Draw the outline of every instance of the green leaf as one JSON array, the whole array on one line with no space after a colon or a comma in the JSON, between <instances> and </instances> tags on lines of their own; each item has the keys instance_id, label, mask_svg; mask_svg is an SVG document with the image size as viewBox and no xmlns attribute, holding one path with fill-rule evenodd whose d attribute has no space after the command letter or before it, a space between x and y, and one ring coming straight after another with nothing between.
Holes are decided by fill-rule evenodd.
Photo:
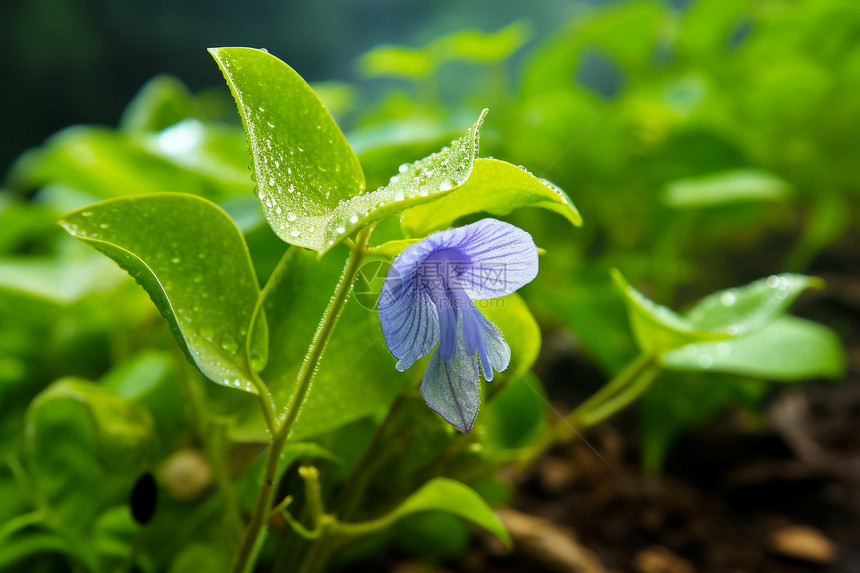
<instances>
[{"instance_id":1,"label":"green leaf","mask_svg":"<svg viewBox=\"0 0 860 573\"><path fill-rule=\"evenodd\" d=\"M439 477L431 480L408 497L400 506L385 518L393 521L410 514L427 511L441 511L453 514L479 525L495 535L510 548L512 543L509 535L499 519L483 499L474 490L462 483L448 478Z\"/></svg>"},{"instance_id":2,"label":"green leaf","mask_svg":"<svg viewBox=\"0 0 860 573\"><path fill-rule=\"evenodd\" d=\"M616 269L612 269L611 273L616 285L624 297L631 325L638 345L643 352L657 355L693 341L728 338L728 334L704 332L698 330L692 322L664 306L656 304L626 282L622 274Z\"/></svg>"},{"instance_id":3,"label":"green leaf","mask_svg":"<svg viewBox=\"0 0 860 573\"><path fill-rule=\"evenodd\" d=\"M151 79L141 88L124 110L120 122L120 129L130 133L143 133L160 131L185 119L192 115L194 106L193 96L182 82L173 76L161 75Z\"/></svg>"},{"instance_id":4,"label":"green leaf","mask_svg":"<svg viewBox=\"0 0 860 573\"><path fill-rule=\"evenodd\" d=\"M406 385L415 381L395 370L393 361L384 344L376 313L361 304L365 299L351 296L347 302L322 358L303 406L290 434L291 440L302 440L318 436L353 421L386 409ZM275 403L280 408L285 406L292 394L299 370L318 323L328 304L343 266L347 249L340 247L333 255L317 261L312 252L296 248L289 249L271 276L262 293L271 350L268 364L260 374L275 395ZM239 440L266 440L257 404L250 404L239 423L232 431L232 438Z\"/></svg>"},{"instance_id":5,"label":"green leaf","mask_svg":"<svg viewBox=\"0 0 860 573\"><path fill-rule=\"evenodd\" d=\"M845 356L839 339L831 329L811 321L789 316L781 316L762 328L748 335L717 342L692 344L660 356L660 362L664 367L677 370L705 370L787 382L823 377L836 379L844 374Z\"/></svg>"},{"instance_id":6,"label":"green leaf","mask_svg":"<svg viewBox=\"0 0 860 573\"><path fill-rule=\"evenodd\" d=\"M764 326L785 312L801 293L808 288L823 288L824 284L820 278L795 274L783 273L753 282L745 286L718 291L704 298L687 311L684 316L698 330L713 332L722 332L734 336L749 333Z\"/></svg>"},{"instance_id":7,"label":"green leaf","mask_svg":"<svg viewBox=\"0 0 860 573\"><path fill-rule=\"evenodd\" d=\"M466 182L447 195L433 202L406 210L402 215L401 224L405 232L412 236L422 236L434 229L449 225L459 217L483 211L496 215L504 215L519 207L539 207L559 213L575 226L582 225L582 218L571 201L561 189L546 181L536 177L524 169L505 162L493 159L475 159L471 174Z\"/></svg>"},{"instance_id":8,"label":"green leaf","mask_svg":"<svg viewBox=\"0 0 860 573\"><path fill-rule=\"evenodd\" d=\"M679 208L695 208L754 201L785 201L792 196L792 187L784 180L766 171L747 169L740 169L711 174L701 177L670 182L663 191L663 202L669 206Z\"/></svg>"},{"instance_id":9,"label":"green leaf","mask_svg":"<svg viewBox=\"0 0 860 573\"><path fill-rule=\"evenodd\" d=\"M512 377L501 391L484 405L477 420L482 447L481 455L495 463L515 461L522 449L538 442L548 430L549 426L547 399L542 385L537 377L529 373Z\"/></svg>"},{"instance_id":10,"label":"green leaf","mask_svg":"<svg viewBox=\"0 0 860 573\"><path fill-rule=\"evenodd\" d=\"M102 257L94 255L82 257L70 257L60 260L37 257L17 257L13 259L0 260L0 291L15 292L31 297L44 300L57 305L69 305L94 292L106 292L116 287L125 277L110 263Z\"/></svg>"},{"instance_id":11,"label":"green leaf","mask_svg":"<svg viewBox=\"0 0 860 573\"><path fill-rule=\"evenodd\" d=\"M682 316L665 307L655 304L628 284L617 270L613 269L612 274L616 284L625 296L632 326L641 350L658 355L691 343L721 340L746 335L762 328L784 313L801 292L807 288L824 286L819 278L792 274L773 275L741 287L715 292L701 300Z\"/></svg>"},{"instance_id":12,"label":"green leaf","mask_svg":"<svg viewBox=\"0 0 860 573\"><path fill-rule=\"evenodd\" d=\"M401 46L389 45L379 45L362 55L358 62L361 73L366 77L380 77L403 78L415 81L426 78L435 72L439 62L435 56L426 49L415 49Z\"/></svg>"},{"instance_id":13,"label":"green leaf","mask_svg":"<svg viewBox=\"0 0 860 573\"><path fill-rule=\"evenodd\" d=\"M230 218L217 206L204 199L190 195L165 193L109 200L69 214L61 223L71 235L109 256L141 284L168 322L181 348L206 376L216 383L256 393L251 372L244 351L247 332L258 297L259 287L243 237ZM262 359L265 355L265 337L261 334L253 351ZM265 328L265 321L260 321L259 328Z\"/></svg>"},{"instance_id":14,"label":"green leaf","mask_svg":"<svg viewBox=\"0 0 860 573\"><path fill-rule=\"evenodd\" d=\"M229 83L237 102L248 136L259 197L270 226L281 239L290 244L311 248L323 254L359 228L408 207L433 200L467 180L478 148L479 128L486 111L464 137L453 142L450 147L410 165L404 164L388 185L371 193L360 195L365 186L364 175L352 150L322 103L299 75L283 62L263 51L244 48L211 49Z\"/></svg>"},{"instance_id":15,"label":"green leaf","mask_svg":"<svg viewBox=\"0 0 860 573\"><path fill-rule=\"evenodd\" d=\"M524 45L530 35L530 27L525 21L519 21L511 24L495 32L488 33L479 30L469 29L459 30L441 37L430 44L428 48L443 61L455 61L491 64L504 61Z\"/></svg>"},{"instance_id":16,"label":"green leaf","mask_svg":"<svg viewBox=\"0 0 860 573\"><path fill-rule=\"evenodd\" d=\"M59 401L77 403L85 409L96 440L98 455L103 466L120 472L140 467L150 459L154 424L147 409L131 404L109 391L88 381L65 378L50 385L31 402L27 412L27 436L30 440L30 447L38 454L39 449L50 448L50 444L39 443L38 418L41 410Z\"/></svg>"},{"instance_id":17,"label":"green leaf","mask_svg":"<svg viewBox=\"0 0 860 573\"><path fill-rule=\"evenodd\" d=\"M288 65L265 51L247 48L215 48L209 50L220 67L236 100L246 132L259 196L266 215L276 233L288 243L323 250L323 220L342 202L361 193L365 187L365 179L358 160L338 127L323 104L304 80Z\"/></svg>"}]
</instances>

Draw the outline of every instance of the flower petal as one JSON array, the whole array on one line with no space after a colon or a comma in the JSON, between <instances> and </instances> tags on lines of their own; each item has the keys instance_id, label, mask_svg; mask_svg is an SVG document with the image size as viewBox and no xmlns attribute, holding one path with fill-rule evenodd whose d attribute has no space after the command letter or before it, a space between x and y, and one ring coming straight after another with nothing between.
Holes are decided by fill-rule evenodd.
<instances>
[{"instance_id":1,"label":"flower petal","mask_svg":"<svg viewBox=\"0 0 860 573\"><path fill-rule=\"evenodd\" d=\"M492 381L494 377L494 371L499 372L503 371L509 366L511 354L510 347L505 341L501 330L481 313L473 304L464 314L463 323L463 331L466 348L469 353L477 353L484 377L488 381Z\"/></svg>"},{"instance_id":2,"label":"flower petal","mask_svg":"<svg viewBox=\"0 0 860 573\"><path fill-rule=\"evenodd\" d=\"M380 322L387 346L391 352L399 360L395 367L400 371L406 370L417 360L429 353L440 339L439 320L434 306L428 294L420 291L414 277L410 279L392 271L393 267L389 271L380 293L379 304L379 312Z\"/></svg>"},{"instance_id":3,"label":"flower petal","mask_svg":"<svg viewBox=\"0 0 860 573\"><path fill-rule=\"evenodd\" d=\"M420 245L426 248L420 253L416 251L410 254L413 259L446 249L456 250L462 259L461 273L459 279L463 289L472 301L509 295L535 278L538 271L538 253L532 237L526 232L510 224L491 218L486 218L470 225L434 233L421 242L407 249L411 249Z\"/></svg>"},{"instance_id":4,"label":"flower petal","mask_svg":"<svg viewBox=\"0 0 860 573\"><path fill-rule=\"evenodd\" d=\"M449 423L465 433L471 430L480 405L479 376L478 367L475 355L467 353L461 332L458 338L457 350L453 359L449 361L442 360L439 350L432 355L421 385L421 392L427 405Z\"/></svg>"}]
</instances>

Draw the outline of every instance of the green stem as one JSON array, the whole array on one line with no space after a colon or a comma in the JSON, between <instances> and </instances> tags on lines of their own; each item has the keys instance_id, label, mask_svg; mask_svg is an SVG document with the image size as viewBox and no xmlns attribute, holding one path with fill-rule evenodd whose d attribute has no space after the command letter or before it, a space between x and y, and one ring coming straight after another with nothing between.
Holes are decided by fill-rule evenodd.
<instances>
[{"instance_id":1,"label":"green stem","mask_svg":"<svg viewBox=\"0 0 860 573\"><path fill-rule=\"evenodd\" d=\"M523 465L528 465L542 455L554 445L569 440L580 431L601 422L627 406L647 389L659 373L660 369L653 355L643 354L628 365L625 369L582 404L553 426L544 439L528 452L521 461Z\"/></svg>"},{"instance_id":2,"label":"green stem","mask_svg":"<svg viewBox=\"0 0 860 573\"><path fill-rule=\"evenodd\" d=\"M308 352L299 372L296 389L289 402L283 424L273 435L273 440L268 450L263 479L256 503L233 567L233 573L244 573L252 568L261 542L261 535L268 520L273 502L279 460L291 428L297 417L327 343L348 297L360 265L365 255L365 246L372 230L370 226L360 231L332 298L315 333Z\"/></svg>"},{"instance_id":3,"label":"green stem","mask_svg":"<svg viewBox=\"0 0 860 573\"><path fill-rule=\"evenodd\" d=\"M374 434L371 442L346 483L339 493L332 507L332 512L336 513L343 507L347 516L351 513L352 507L351 501L356 497L356 492L360 496L374 458L375 458L384 438L405 401L405 395L400 394L391 406L385 419Z\"/></svg>"},{"instance_id":4,"label":"green stem","mask_svg":"<svg viewBox=\"0 0 860 573\"><path fill-rule=\"evenodd\" d=\"M288 434L291 429L310 386L311 380L350 292L361 263L365 255L365 246L372 230L371 226L363 229L358 234L354 248L352 248L350 258L345 267L332 298L315 333L309 350L305 357L298 376L297 389L290 401L280 433Z\"/></svg>"}]
</instances>

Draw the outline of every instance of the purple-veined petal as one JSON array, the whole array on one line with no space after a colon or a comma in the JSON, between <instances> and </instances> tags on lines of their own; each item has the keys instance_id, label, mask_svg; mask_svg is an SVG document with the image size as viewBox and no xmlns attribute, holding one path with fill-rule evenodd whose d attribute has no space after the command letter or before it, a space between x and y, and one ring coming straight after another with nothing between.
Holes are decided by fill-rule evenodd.
<instances>
[{"instance_id":1,"label":"purple-veined petal","mask_svg":"<svg viewBox=\"0 0 860 573\"><path fill-rule=\"evenodd\" d=\"M398 360L396 367L400 372L406 370L417 360L429 353L440 339L439 321L435 307L427 293L420 290L414 278L403 277L390 269L380 293L379 304L380 323L388 348Z\"/></svg>"},{"instance_id":2,"label":"purple-veined petal","mask_svg":"<svg viewBox=\"0 0 860 573\"><path fill-rule=\"evenodd\" d=\"M465 236L457 248L470 263L459 276L460 284L471 300L479 300L501 297L512 293L533 280L538 274L538 255L537 248L531 236L525 231L507 223L493 219L487 218L460 229Z\"/></svg>"},{"instance_id":3,"label":"purple-veined petal","mask_svg":"<svg viewBox=\"0 0 860 573\"><path fill-rule=\"evenodd\" d=\"M477 415L480 404L479 378L478 365L474 353L469 354L466 350L462 334L462 321L460 321L457 349L453 359L446 361L442 360L439 350L433 353L421 384L421 392L427 405L448 422L463 432L470 431Z\"/></svg>"},{"instance_id":4,"label":"purple-veined petal","mask_svg":"<svg viewBox=\"0 0 860 573\"><path fill-rule=\"evenodd\" d=\"M499 372L503 371L509 366L511 354L510 347L505 341L501 330L481 313L475 306L471 306L463 315L463 334L467 351L471 354L477 353L484 377L488 381L492 381L494 377L494 371Z\"/></svg>"}]
</instances>

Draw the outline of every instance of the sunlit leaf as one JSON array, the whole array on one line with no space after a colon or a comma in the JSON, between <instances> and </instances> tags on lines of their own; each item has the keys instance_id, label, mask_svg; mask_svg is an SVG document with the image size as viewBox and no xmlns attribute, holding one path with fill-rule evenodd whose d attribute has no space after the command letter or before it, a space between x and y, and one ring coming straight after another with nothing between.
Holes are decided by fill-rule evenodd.
<instances>
[{"instance_id":1,"label":"sunlit leaf","mask_svg":"<svg viewBox=\"0 0 860 573\"><path fill-rule=\"evenodd\" d=\"M413 236L422 236L434 229L446 226L462 216L484 211L497 215L504 215L519 207L539 207L559 213L572 224L578 226L582 224L581 216L571 201L563 191L547 181L537 178L526 170L505 162L493 159L476 159L468 180L446 196L436 201L406 210L402 215L402 226L407 233Z\"/></svg>"},{"instance_id":2,"label":"sunlit leaf","mask_svg":"<svg viewBox=\"0 0 860 573\"><path fill-rule=\"evenodd\" d=\"M721 172L698 178L673 181L666 186L663 193L663 200L667 205L678 208L694 208L753 201L783 201L791 197L792 188L787 182L768 172L744 169Z\"/></svg>"},{"instance_id":3,"label":"sunlit leaf","mask_svg":"<svg viewBox=\"0 0 860 573\"><path fill-rule=\"evenodd\" d=\"M407 207L434 200L437 194L445 193L467 180L478 148L479 128L484 116L464 136L441 151L411 165L403 164L388 186L362 196L365 184L364 177L357 159L323 104L299 75L283 62L263 51L244 48L220 48L211 50L222 69L236 99L246 130L256 176L258 194L271 227L285 242L325 253L357 229Z\"/></svg>"},{"instance_id":4,"label":"sunlit leaf","mask_svg":"<svg viewBox=\"0 0 860 573\"><path fill-rule=\"evenodd\" d=\"M833 331L823 325L797 317L783 316L777 318L762 328L748 335L717 342L692 344L660 356L660 362L664 367L679 370L706 370L788 382L820 377L839 378L844 373L845 357L840 341Z\"/></svg>"},{"instance_id":5,"label":"sunlit leaf","mask_svg":"<svg viewBox=\"0 0 860 573\"><path fill-rule=\"evenodd\" d=\"M512 542L508 533L497 516L493 512L483 499L471 488L457 481L440 477L431 480L411 495L396 509L390 514L390 518L395 519L414 513L426 511L441 511L456 515L479 525L495 535L510 548Z\"/></svg>"},{"instance_id":6,"label":"sunlit leaf","mask_svg":"<svg viewBox=\"0 0 860 573\"><path fill-rule=\"evenodd\" d=\"M194 104L193 97L185 85L177 78L165 75L153 77L144 85L126 107L120 120L120 129L130 133L144 133L160 131L181 121L192 116Z\"/></svg>"},{"instance_id":7,"label":"sunlit leaf","mask_svg":"<svg viewBox=\"0 0 860 573\"><path fill-rule=\"evenodd\" d=\"M511 24L495 32L487 33L479 30L469 29L458 30L439 38L431 43L428 48L433 53L437 54L439 59L443 61L457 61L490 64L504 61L525 44L529 37L530 32L528 24L522 20Z\"/></svg>"},{"instance_id":8,"label":"sunlit leaf","mask_svg":"<svg viewBox=\"0 0 860 573\"><path fill-rule=\"evenodd\" d=\"M696 329L712 332L722 332L734 336L749 333L764 326L786 311L801 293L808 288L823 288L823 281L816 277L784 273L755 281L745 286L718 291L702 299L683 315Z\"/></svg>"},{"instance_id":9,"label":"sunlit leaf","mask_svg":"<svg viewBox=\"0 0 860 573\"><path fill-rule=\"evenodd\" d=\"M692 322L664 306L656 304L630 285L626 281L619 271L612 269L612 276L617 287L623 295L628 308L628 314L637 343L642 351L657 355L692 341L727 338L729 334L704 332L697 329Z\"/></svg>"},{"instance_id":10,"label":"sunlit leaf","mask_svg":"<svg viewBox=\"0 0 860 573\"><path fill-rule=\"evenodd\" d=\"M365 77L383 77L404 78L412 80L421 80L435 72L436 67L440 63L435 55L424 49L414 49L402 46L386 45L378 45L360 57L358 68Z\"/></svg>"},{"instance_id":11,"label":"sunlit leaf","mask_svg":"<svg viewBox=\"0 0 860 573\"><path fill-rule=\"evenodd\" d=\"M189 195L165 193L106 201L69 214L61 223L72 236L108 255L139 282L168 321L179 345L206 376L217 383L256 393L244 350L244 344L259 290L246 245L239 230L221 209L204 199ZM255 350L261 360L265 355L264 336Z\"/></svg>"}]
</instances>

